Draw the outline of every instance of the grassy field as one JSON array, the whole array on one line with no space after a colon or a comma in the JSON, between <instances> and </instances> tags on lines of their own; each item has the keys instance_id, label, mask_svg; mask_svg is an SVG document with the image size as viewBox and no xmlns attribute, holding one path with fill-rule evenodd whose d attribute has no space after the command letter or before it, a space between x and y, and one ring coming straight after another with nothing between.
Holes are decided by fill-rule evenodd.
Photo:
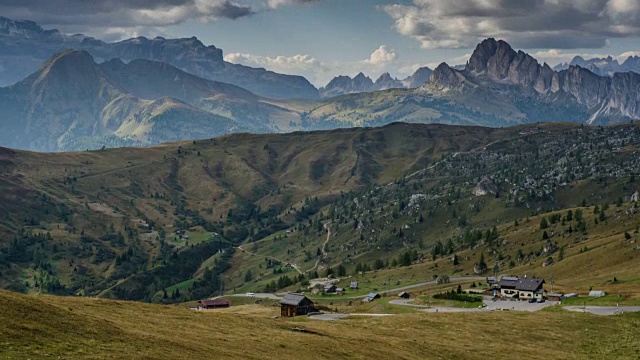
<instances>
[{"instance_id":1,"label":"grassy field","mask_svg":"<svg viewBox=\"0 0 640 360\"><path fill-rule=\"evenodd\" d=\"M640 323L640 313L606 317L561 311L547 311L530 314L509 312L468 314L400 314L385 318L362 317L331 322L314 321L304 317L293 319L272 319L279 311L278 307L252 305L236 306L220 311L195 312L178 307L93 299L19 295L0 291L0 359L115 359L126 358L149 359L217 358L234 359L327 359L331 358L462 359L512 359L514 347L531 359L637 359L640 354L640 341L637 336Z\"/></svg>"}]
</instances>

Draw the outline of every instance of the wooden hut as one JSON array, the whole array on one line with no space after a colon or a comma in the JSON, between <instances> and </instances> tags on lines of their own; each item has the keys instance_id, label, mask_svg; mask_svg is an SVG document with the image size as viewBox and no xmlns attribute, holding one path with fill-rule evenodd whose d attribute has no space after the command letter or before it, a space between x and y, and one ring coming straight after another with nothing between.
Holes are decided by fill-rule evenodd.
<instances>
[{"instance_id":1,"label":"wooden hut","mask_svg":"<svg viewBox=\"0 0 640 360\"><path fill-rule=\"evenodd\" d=\"M281 307L281 317L293 317L307 314L315 311L314 304L312 301L303 294L297 293L289 293L280 301Z\"/></svg>"}]
</instances>

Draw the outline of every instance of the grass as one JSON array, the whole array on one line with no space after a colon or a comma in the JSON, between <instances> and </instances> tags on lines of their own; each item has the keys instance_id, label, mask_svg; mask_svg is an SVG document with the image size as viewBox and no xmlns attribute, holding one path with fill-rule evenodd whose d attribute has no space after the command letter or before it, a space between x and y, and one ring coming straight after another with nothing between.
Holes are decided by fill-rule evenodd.
<instances>
[{"instance_id":1,"label":"grass","mask_svg":"<svg viewBox=\"0 0 640 360\"><path fill-rule=\"evenodd\" d=\"M565 312L516 313L506 312L463 314L401 314L385 318L355 318L331 322L314 321L304 317L293 319L272 319L280 310L275 306L244 305L218 311L195 312L176 307L83 298L68 298L45 296L28 296L1 291L0 300L0 358L15 359L29 358L34 359L118 359L122 358L153 359L197 358L254 359L272 358L285 359L374 358L421 359L511 359L513 347L531 359L638 359L640 349L637 331L640 324L640 314L628 314L611 317L601 317L588 314ZM495 341L506 337L510 341Z\"/></svg>"}]
</instances>

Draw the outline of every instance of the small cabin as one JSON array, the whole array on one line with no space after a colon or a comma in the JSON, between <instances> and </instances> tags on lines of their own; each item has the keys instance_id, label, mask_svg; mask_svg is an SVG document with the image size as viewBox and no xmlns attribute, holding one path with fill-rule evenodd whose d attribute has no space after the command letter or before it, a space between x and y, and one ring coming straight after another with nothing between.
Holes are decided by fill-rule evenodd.
<instances>
[{"instance_id":1,"label":"small cabin","mask_svg":"<svg viewBox=\"0 0 640 360\"><path fill-rule=\"evenodd\" d=\"M352 281L350 284L350 289L353 290L357 290L358 288L358 282L356 281Z\"/></svg>"},{"instance_id":2,"label":"small cabin","mask_svg":"<svg viewBox=\"0 0 640 360\"><path fill-rule=\"evenodd\" d=\"M371 302L375 300L380 298L380 295L377 293L370 293L364 297L362 301L365 302Z\"/></svg>"},{"instance_id":3,"label":"small cabin","mask_svg":"<svg viewBox=\"0 0 640 360\"><path fill-rule=\"evenodd\" d=\"M328 284L324 285L324 293L335 293L337 288L334 284Z\"/></svg>"},{"instance_id":4,"label":"small cabin","mask_svg":"<svg viewBox=\"0 0 640 360\"><path fill-rule=\"evenodd\" d=\"M297 316L306 315L317 310L315 308L313 302L303 294L297 293L289 293L280 301L281 307L281 317L293 317Z\"/></svg>"},{"instance_id":5,"label":"small cabin","mask_svg":"<svg viewBox=\"0 0 640 360\"><path fill-rule=\"evenodd\" d=\"M226 308L230 307L230 305L229 301L223 298L215 298L217 299L203 300L198 301L198 308L205 309L211 309Z\"/></svg>"},{"instance_id":6,"label":"small cabin","mask_svg":"<svg viewBox=\"0 0 640 360\"><path fill-rule=\"evenodd\" d=\"M404 299L408 299L410 298L410 294L404 291L403 291L398 294L398 297Z\"/></svg>"}]
</instances>

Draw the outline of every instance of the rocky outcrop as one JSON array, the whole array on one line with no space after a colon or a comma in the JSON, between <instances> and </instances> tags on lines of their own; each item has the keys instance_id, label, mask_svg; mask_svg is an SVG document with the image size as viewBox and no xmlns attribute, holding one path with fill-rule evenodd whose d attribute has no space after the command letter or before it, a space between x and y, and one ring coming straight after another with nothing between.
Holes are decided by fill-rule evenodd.
<instances>
[{"instance_id":1,"label":"rocky outcrop","mask_svg":"<svg viewBox=\"0 0 640 360\"><path fill-rule=\"evenodd\" d=\"M478 196L492 195L496 195L498 191L497 186L491 179L487 178L483 178L476 186L472 191L473 195Z\"/></svg>"},{"instance_id":2,"label":"rocky outcrop","mask_svg":"<svg viewBox=\"0 0 640 360\"><path fill-rule=\"evenodd\" d=\"M604 121L608 118L615 117L640 118L640 76L634 72L622 73L616 73L612 77L600 76L585 68L575 65L570 66L565 70L557 72L552 69L546 64L541 65L531 56L523 52L513 50L509 44L503 41L490 38L485 40L477 46L465 69L467 75L485 79L497 83L520 86L534 91L541 95L552 94L568 94L578 103L591 111L590 122ZM454 78L449 71L440 73L439 83L455 84Z\"/></svg>"},{"instance_id":3,"label":"rocky outcrop","mask_svg":"<svg viewBox=\"0 0 640 360\"><path fill-rule=\"evenodd\" d=\"M432 71L427 66L419 69L412 75L402 80L394 78L387 72L381 75L375 82L370 78L361 72L353 78L346 76L338 76L331 80L325 87L320 89L321 96L326 98L331 97L348 94L403 88L416 88L422 86L427 82Z\"/></svg>"},{"instance_id":4,"label":"rocky outcrop","mask_svg":"<svg viewBox=\"0 0 640 360\"><path fill-rule=\"evenodd\" d=\"M462 87L467 81L465 76L463 72L454 69L450 67L445 63L441 63L432 73L429 80L428 84L437 88L444 90L457 89Z\"/></svg>"},{"instance_id":5,"label":"rocky outcrop","mask_svg":"<svg viewBox=\"0 0 640 360\"><path fill-rule=\"evenodd\" d=\"M394 78L387 72L379 77L375 82L373 86L373 90L375 91L391 89L398 88L403 88L404 84L399 80Z\"/></svg>"},{"instance_id":6,"label":"rocky outcrop","mask_svg":"<svg viewBox=\"0 0 640 360\"><path fill-rule=\"evenodd\" d=\"M432 71L429 67L422 67L415 71L414 74L402 80L404 87L409 88L416 88L420 87L426 83L429 79L431 75Z\"/></svg>"},{"instance_id":7,"label":"rocky outcrop","mask_svg":"<svg viewBox=\"0 0 640 360\"><path fill-rule=\"evenodd\" d=\"M353 78L346 76L338 76L331 80L325 87L320 89L320 93L322 97L330 97L347 94L356 93L367 92L372 90L374 83L372 79L360 72Z\"/></svg>"}]
</instances>

